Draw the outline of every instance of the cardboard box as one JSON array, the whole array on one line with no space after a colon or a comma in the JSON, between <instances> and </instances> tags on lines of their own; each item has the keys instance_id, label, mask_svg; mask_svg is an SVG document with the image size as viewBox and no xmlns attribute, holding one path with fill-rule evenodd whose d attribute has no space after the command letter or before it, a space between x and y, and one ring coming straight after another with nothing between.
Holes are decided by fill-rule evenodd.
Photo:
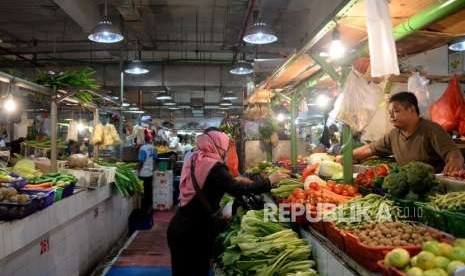
<instances>
[{"instance_id":1,"label":"cardboard box","mask_svg":"<svg viewBox=\"0 0 465 276\"><path fill-rule=\"evenodd\" d=\"M170 209L173 205L173 171L169 170L170 171L155 171L153 181L153 197L154 209L159 210L166 210Z\"/></svg>"}]
</instances>

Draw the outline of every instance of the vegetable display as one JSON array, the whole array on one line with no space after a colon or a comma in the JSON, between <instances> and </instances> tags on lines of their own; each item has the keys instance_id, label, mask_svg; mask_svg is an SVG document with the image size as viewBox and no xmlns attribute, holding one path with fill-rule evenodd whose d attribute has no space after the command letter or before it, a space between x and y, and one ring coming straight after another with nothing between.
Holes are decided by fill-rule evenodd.
<instances>
[{"instance_id":1,"label":"vegetable display","mask_svg":"<svg viewBox=\"0 0 465 276\"><path fill-rule=\"evenodd\" d=\"M383 183L382 188L395 198L406 199L418 201L424 201L431 195L441 192L443 188L435 178L434 173L434 168L431 166L422 162L412 161L406 165L392 171L385 179Z\"/></svg>"},{"instance_id":2,"label":"vegetable display","mask_svg":"<svg viewBox=\"0 0 465 276\"><path fill-rule=\"evenodd\" d=\"M271 191L272 194L278 198L286 198L290 196L297 187L302 189L304 185L299 181L295 179L289 178L290 179L285 179L280 181L277 188L273 188Z\"/></svg>"},{"instance_id":3,"label":"vegetable display","mask_svg":"<svg viewBox=\"0 0 465 276\"><path fill-rule=\"evenodd\" d=\"M59 187L64 188L69 185L77 182L77 178L71 174L63 173L47 173L40 177L29 179L27 185L22 189L29 190L51 190L55 187Z\"/></svg>"},{"instance_id":4,"label":"vegetable display","mask_svg":"<svg viewBox=\"0 0 465 276\"><path fill-rule=\"evenodd\" d=\"M223 271L224 275L255 275L259 276L278 275L296 275L313 276L318 274L313 268L316 263L310 259L311 251L310 246L304 240L300 239L296 233L283 224L264 220L265 215L263 211L248 211L242 218L240 229L229 232L226 236L222 236L224 245L226 249L218 258L219 265Z\"/></svg>"},{"instance_id":5,"label":"vegetable display","mask_svg":"<svg viewBox=\"0 0 465 276\"><path fill-rule=\"evenodd\" d=\"M457 239L454 244L442 243L435 241L430 241L423 244L421 252L414 256L411 256L405 249L395 249L386 254L384 261L384 266L389 267L393 267L401 270L409 276L415 276L419 275L424 276L438 276L459 275L454 273L460 268L465 268L465 240L461 239Z\"/></svg>"},{"instance_id":6,"label":"vegetable display","mask_svg":"<svg viewBox=\"0 0 465 276\"><path fill-rule=\"evenodd\" d=\"M449 210L465 210L465 192L452 192L442 195L437 195L430 198L430 202L427 202L429 203L427 204L436 209Z\"/></svg>"},{"instance_id":7,"label":"vegetable display","mask_svg":"<svg viewBox=\"0 0 465 276\"><path fill-rule=\"evenodd\" d=\"M400 210L391 199L374 194L370 194L364 197L353 199L337 207L333 210L325 215L324 219L329 220L334 222L337 228L344 229L353 229L362 227L367 224L375 222L379 223L397 221L400 213ZM367 216L363 216L357 215L357 209L360 213L362 209Z\"/></svg>"},{"instance_id":8,"label":"vegetable display","mask_svg":"<svg viewBox=\"0 0 465 276\"><path fill-rule=\"evenodd\" d=\"M98 160L96 163L102 166L112 167L116 167L115 180L115 185L118 192L125 197L131 197L135 195L139 195L143 193L143 182L136 177L135 170L137 165L129 163L120 163L122 162L112 163Z\"/></svg>"},{"instance_id":9,"label":"vegetable display","mask_svg":"<svg viewBox=\"0 0 465 276\"><path fill-rule=\"evenodd\" d=\"M374 223L366 225L358 229L351 230L351 233L358 237L362 243L368 246L421 246L424 242L439 238L436 232L429 232L427 228L423 226L404 222L391 222L389 223Z\"/></svg>"},{"instance_id":10,"label":"vegetable display","mask_svg":"<svg viewBox=\"0 0 465 276\"><path fill-rule=\"evenodd\" d=\"M364 188L380 187L382 186L384 179L388 174L389 172L389 168L386 164L382 164L375 167L366 169L366 170L358 174L355 180L355 185L366 187Z\"/></svg>"},{"instance_id":11,"label":"vegetable display","mask_svg":"<svg viewBox=\"0 0 465 276\"><path fill-rule=\"evenodd\" d=\"M36 170L35 163L31 160L26 158L18 161L17 162L13 167L12 172L13 172L23 177L27 178L31 178L38 177L42 175L42 172Z\"/></svg>"},{"instance_id":12,"label":"vegetable display","mask_svg":"<svg viewBox=\"0 0 465 276\"><path fill-rule=\"evenodd\" d=\"M343 168L341 164L333 161L325 160L321 162L319 170L319 175L325 177L333 179L341 179L343 174Z\"/></svg>"}]
</instances>

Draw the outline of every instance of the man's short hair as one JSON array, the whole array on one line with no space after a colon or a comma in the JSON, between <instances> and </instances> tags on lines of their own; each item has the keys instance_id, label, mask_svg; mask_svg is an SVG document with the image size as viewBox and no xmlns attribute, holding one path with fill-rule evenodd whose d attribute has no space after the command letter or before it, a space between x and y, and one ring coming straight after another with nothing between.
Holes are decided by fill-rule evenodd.
<instances>
[{"instance_id":1,"label":"man's short hair","mask_svg":"<svg viewBox=\"0 0 465 276\"><path fill-rule=\"evenodd\" d=\"M418 101L416 97L413 93L409 92L399 92L391 97L389 101L389 103L395 102L399 102L401 104L405 107L414 107L417 114L419 115L420 113L418 103Z\"/></svg>"}]
</instances>

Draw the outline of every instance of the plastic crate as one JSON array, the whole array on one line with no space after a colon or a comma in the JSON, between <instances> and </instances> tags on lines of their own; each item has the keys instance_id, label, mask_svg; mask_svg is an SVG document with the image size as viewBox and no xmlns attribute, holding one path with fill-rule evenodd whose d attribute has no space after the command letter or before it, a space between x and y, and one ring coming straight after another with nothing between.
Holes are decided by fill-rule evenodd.
<instances>
[{"instance_id":1,"label":"plastic crate","mask_svg":"<svg viewBox=\"0 0 465 276\"><path fill-rule=\"evenodd\" d=\"M311 228L312 228L325 236L326 236L326 230L325 223L323 221L320 221L316 222L312 222L309 224Z\"/></svg>"},{"instance_id":2,"label":"plastic crate","mask_svg":"<svg viewBox=\"0 0 465 276\"><path fill-rule=\"evenodd\" d=\"M420 211L418 206L415 203L415 201L402 199L394 199L396 205L400 207L401 209L401 218L407 220L413 221L417 221L419 220L421 215L422 215L422 211Z\"/></svg>"},{"instance_id":3,"label":"plastic crate","mask_svg":"<svg viewBox=\"0 0 465 276\"><path fill-rule=\"evenodd\" d=\"M30 215L36 211L37 209L37 202L33 199L35 198L31 198L29 202L27 204L11 203L0 203L0 220L4 220L9 221L17 219L21 219Z\"/></svg>"},{"instance_id":4,"label":"plastic crate","mask_svg":"<svg viewBox=\"0 0 465 276\"><path fill-rule=\"evenodd\" d=\"M363 244L360 241L357 237L350 233L347 233L345 237L345 249L347 254L358 263L369 271L374 272L382 271L382 268L378 264L378 260L383 260L386 254L392 250L396 248L402 248L408 251L412 257L422 251L420 246L384 246L370 247Z\"/></svg>"},{"instance_id":5,"label":"plastic crate","mask_svg":"<svg viewBox=\"0 0 465 276\"><path fill-rule=\"evenodd\" d=\"M415 206L418 207L419 215L419 221L426 225L442 231L449 232L448 229L447 219L445 216L444 211L438 210L436 210L421 202L415 202Z\"/></svg>"},{"instance_id":6,"label":"plastic crate","mask_svg":"<svg viewBox=\"0 0 465 276\"><path fill-rule=\"evenodd\" d=\"M443 230L459 238L465 238L465 214L463 213L451 211L442 211L442 213L446 221L447 227L448 228Z\"/></svg>"},{"instance_id":7,"label":"plastic crate","mask_svg":"<svg viewBox=\"0 0 465 276\"><path fill-rule=\"evenodd\" d=\"M7 186L12 187L18 190L22 189L27 184L27 180L24 178L14 173L10 173L10 176L17 178L16 180L12 181L3 181L1 182L7 185Z\"/></svg>"},{"instance_id":8,"label":"plastic crate","mask_svg":"<svg viewBox=\"0 0 465 276\"><path fill-rule=\"evenodd\" d=\"M74 192L74 191L76 184L74 181L73 183L71 183L63 188L62 195L61 199L71 196Z\"/></svg>"},{"instance_id":9,"label":"plastic crate","mask_svg":"<svg viewBox=\"0 0 465 276\"><path fill-rule=\"evenodd\" d=\"M345 251L345 240L346 232L337 228L333 222L326 222L324 223L325 227L326 235L328 239L343 251Z\"/></svg>"},{"instance_id":10,"label":"plastic crate","mask_svg":"<svg viewBox=\"0 0 465 276\"><path fill-rule=\"evenodd\" d=\"M55 195L55 191L37 190L31 191L33 190L23 190L24 193L35 196L34 200L36 201L37 206L37 210L41 210L46 208L53 204L54 202ZM42 196L40 195L43 194Z\"/></svg>"}]
</instances>

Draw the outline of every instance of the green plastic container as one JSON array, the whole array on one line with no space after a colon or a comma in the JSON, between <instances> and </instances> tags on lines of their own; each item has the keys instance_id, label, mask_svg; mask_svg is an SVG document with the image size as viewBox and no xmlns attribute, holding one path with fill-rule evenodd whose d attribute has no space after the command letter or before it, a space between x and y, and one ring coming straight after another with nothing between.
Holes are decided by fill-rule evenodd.
<instances>
[{"instance_id":1,"label":"green plastic container","mask_svg":"<svg viewBox=\"0 0 465 276\"><path fill-rule=\"evenodd\" d=\"M447 218L446 217L444 211L438 210L436 210L421 202L415 202L415 204L418 209L420 222L429 226L445 232L450 233L448 226Z\"/></svg>"},{"instance_id":2,"label":"green plastic container","mask_svg":"<svg viewBox=\"0 0 465 276\"><path fill-rule=\"evenodd\" d=\"M459 238L465 238L465 213L461 212L451 211L442 211L446 219L447 223L447 232Z\"/></svg>"},{"instance_id":3,"label":"green plastic container","mask_svg":"<svg viewBox=\"0 0 465 276\"><path fill-rule=\"evenodd\" d=\"M415 204L416 202L411 200L399 199L394 199L395 202L397 206L401 209L401 213L400 215L402 219L413 221L417 221L419 220L423 210Z\"/></svg>"},{"instance_id":4,"label":"green plastic container","mask_svg":"<svg viewBox=\"0 0 465 276\"><path fill-rule=\"evenodd\" d=\"M56 202L61 200L62 199L63 191L64 189L60 187L57 187L55 190L54 201Z\"/></svg>"},{"instance_id":5,"label":"green plastic container","mask_svg":"<svg viewBox=\"0 0 465 276\"><path fill-rule=\"evenodd\" d=\"M158 167L158 168L160 171L164 171L168 170L169 163L167 162L166 162L162 161L164 162L159 162Z\"/></svg>"}]
</instances>

